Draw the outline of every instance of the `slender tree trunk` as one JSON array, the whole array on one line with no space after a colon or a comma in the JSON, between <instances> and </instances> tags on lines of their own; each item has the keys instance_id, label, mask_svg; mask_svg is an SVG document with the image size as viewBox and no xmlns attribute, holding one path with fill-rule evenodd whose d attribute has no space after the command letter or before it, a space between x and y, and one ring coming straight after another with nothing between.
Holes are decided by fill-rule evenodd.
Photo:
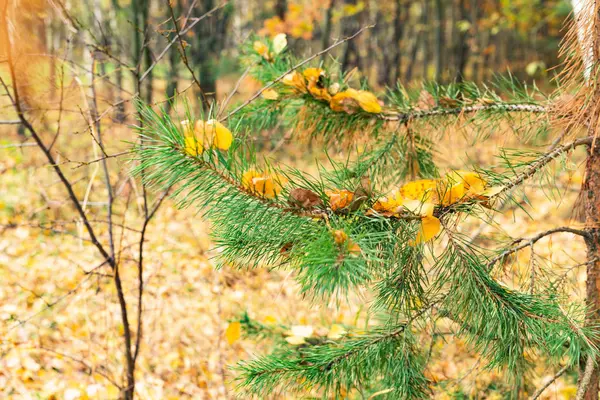
<instances>
[{"instance_id":1,"label":"slender tree trunk","mask_svg":"<svg viewBox=\"0 0 600 400\"><path fill-rule=\"evenodd\" d=\"M345 50L342 59L342 71L347 71L353 67L357 67L361 70L361 60L356 40L349 40L346 44ZM358 19L359 15L353 15L342 19L342 36L347 37L353 34L359 29ZM344 0L344 4L349 5L356 5L356 0Z\"/></svg>"},{"instance_id":2,"label":"slender tree trunk","mask_svg":"<svg viewBox=\"0 0 600 400\"><path fill-rule=\"evenodd\" d=\"M169 74L167 90L167 96L169 99L166 104L166 113L169 114L171 109L171 105L174 98L177 93L178 73L178 63L179 49L174 45L169 51ZM182 0L175 0L175 9L176 15L182 15ZM166 18L170 18L170 13L166 17Z\"/></svg>"},{"instance_id":3,"label":"slender tree trunk","mask_svg":"<svg viewBox=\"0 0 600 400\"><path fill-rule=\"evenodd\" d=\"M460 82L464 81L465 77L465 69L467 64L469 48L467 42L468 34L468 30L460 29L458 35L458 40L455 51L456 55L456 81ZM459 0L459 17L461 21L468 21L467 4L466 6L467 0Z\"/></svg>"},{"instance_id":4,"label":"slender tree trunk","mask_svg":"<svg viewBox=\"0 0 600 400\"><path fill-rule=\"evenodd\" d=\"M428 80L428 70L430 58L430 50L429 52L430 39L431 29L430 31L429 14L430 10L429 6L430 2L429 0L423 0L423 7L422 26L424 30L422 34L423 41L421 49L422 49L422 80Z\"/></svg>"},{"instance_id":5,"label":"slender tree trunk","mask_svg":"<svg viewBox=\"0 0 600 400\"><path fill-rule=\"evenodd\" d=\"M323 31L322 42L322 46L321 44L322 49L329 47L330 43L331 30L332 26L332 19L333 11L335 4L335 0L330 0L329 4L327 8L325 18ZM321 61L324 62L328 54L323 54L321 57Z\"/></svg>"},{"instance_id":6,"label":"slender tree trunk","mask_svg":"<svg viewBox=\"0 0 600 400\"><path fill-rule=\"evenodd\" d=\"M143 0L143 12L142 17L143 27L144 49L143 66L142 71L145 71L152 63L152 54L149 41L150 37L149 21L152 0ZM153 97L153 73L152 69L144 81L145 87L145 100L147 104L151 104Z\"/></svg>"},{"instance_id":7,"label":"slender tree trunk","mask_svg":"<svg viewBox=\"0 0 600 400\"><path fill-rule=\"evenodd\" d=\"M426 23L427 17L425 12L425 8L421 8L420 22L417 27L417 33L416 37L413 42L413 45L410 51L409 62L406 70L405 79L406 83L408 83L412 80L413 72L414 67L417 62L417 56L420 44L423 38L425 26L423 25Z\"/></svg>"},{"instance_id":8,"label":"slender tree trunk","mask_svg":"<svg viewBox=\"0 0 600 400\"><path fill-rule=\"evenodd\" d=\"M600 219L600 143L597 142L593 147L588 150L588 156L586 164L585 173L586 177L583 188L583 201L585 217L586 230L590 236L586 241L588 265L587 270L586 293L586 304L593 312L589 317L589 322L596 325L600 320L600 231L599 223ZM590 382L583 398L586 400L597 400L598 396L600 376L597 366L593 371L590 378ZM585 373L586 360L580 360L582 374ZM595 132L589 132L593 136Z\"/></svg>"},{"instance_id":9,"label":"slender tree trunk","mask_svg":"<svg viewBox=\"0 0 600 400\"><path fill-rule=\"evenodd\" d=\"M444 5L443 0L435 0L436 16L436 24L435 47L435 81L441 84L442 80L443 59L444 33L444 26L445 22L444 13Z\"/></svg>"},{"instance_id":10,"label":"slender tree trunk","mask_svg":"<svg viewBox=\"0 0 600 400\"><path fill-rule=\"evenodd\" d=\"M586 304L590 311L587 320L588 325L597 327L600 323L600 142L595 140L589 147L585 170L585 179L582 187L581 196L585 221L587 256ZM578 32L578 37L581 42L584 71L584 75L593 100L588 107L587 127L589 136L597 137L598 131L598 122L600 118L600 111L598 111L597 101L600 97L600 90L597 86L598 73L597 64L600 59L598 24L600 24L600 16L597 12L595 1L589 0L572 0ZM600 374L596 360L580 359L580 367L579 388L576 399L598 400ZM595 19L593 26L590 30L585 28L588 17ZM593 14L588 15L587 6Z\"/></svg>"},{"instance_id":11,"label":"slender tree trunk","mask_svg":"<svg viewBox=\"0 0 600 400\"><path fill-rule=\"evenodd\" d=\"M393 51L392 68L391 80L387 83L392 87L395 86L400 78L402 65L402 42L405 24L406 24L408 12L410 6L410 2L405 0L396 0L396 7L394 21L394 29L392 47Z\"/></svg>"},{"instance_id":12,"label":"slender tree trunk","mask_svg":"<svg viewBox=\"0 0 600 400\"><path fill-rule=\"evenodd\" d=\"M275 14L283 21L285 20L285 16L287 9L287 0L276 0L275 9Z\"/></svg>"}]
</instances>

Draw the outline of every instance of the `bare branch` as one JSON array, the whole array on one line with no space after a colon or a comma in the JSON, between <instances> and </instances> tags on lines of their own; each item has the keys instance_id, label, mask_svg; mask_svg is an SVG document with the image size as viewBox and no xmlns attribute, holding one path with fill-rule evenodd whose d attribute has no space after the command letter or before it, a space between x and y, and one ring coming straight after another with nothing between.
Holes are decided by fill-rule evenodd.
<instances>
[{"instance_id":1,"label":"bare branch","mask_svg":"<svg viewBox=\"0 0 600 400\"><path fill-rule=\"evenodd\" d=\"M219 120L221 121L225 121L258 98L264 91L270 88L285 77L288 74L301 67L316 58L317 58L342 44L351 40L360 35L364 31L373 27L375 25L368 25L360 29L352 35L338 40L330 46L315 54L295 65L275 79L263 87L247 100L224 117Z\"/></svg>"}]
</instances>

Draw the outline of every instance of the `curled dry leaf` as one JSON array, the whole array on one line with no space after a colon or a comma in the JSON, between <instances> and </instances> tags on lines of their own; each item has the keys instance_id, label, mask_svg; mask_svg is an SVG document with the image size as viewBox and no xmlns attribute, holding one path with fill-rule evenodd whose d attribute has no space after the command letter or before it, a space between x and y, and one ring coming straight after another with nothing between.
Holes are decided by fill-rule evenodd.
<instances>
[{"instance_id":1,"label":"curled dry leaf","mask_svg":"<svg viewBox=\"0 0 600 400\"><path fill-rule=\"evenodd\" d=\"M300 188L296 188L291 191L288 199L288 203L293 207L305 209L312 209L323 204L322 200L319 195L312 191L308 189Z\"/></svg>"},{"instance_id":2,"label":"curled dry leaf","mask_svg":"<svg viewBox=\"0 0 600 400\"><path fill-rule=\"evenodd\" d=\"M348 207L351 203L354 197L354 193L350 191L346 190L334 190L325 191L329 198L329 205L333 211L337 211Z\"/></svg>"}]
</instances>

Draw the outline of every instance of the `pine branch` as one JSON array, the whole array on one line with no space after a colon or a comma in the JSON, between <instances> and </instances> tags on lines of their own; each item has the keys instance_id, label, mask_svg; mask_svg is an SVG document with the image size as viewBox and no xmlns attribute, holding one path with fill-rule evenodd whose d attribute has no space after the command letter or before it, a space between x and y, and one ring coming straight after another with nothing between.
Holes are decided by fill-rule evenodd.
<instances>
[{"instance_id":1,"label":"pine branch","mask_svg":"<svg viewBox=\"0 0 600 400\"><path fill-rule=\"evenodd\" d=\"M490 111L500 111L526 113L544 113L548 112L547 107L529 104L496 103L498 104L468 106L444 109L444 108L425 110L415 110L410 112L393 114L393 113L378 115L377 117L384 120L389 121L405 122L417 119L455 115L462 115L470 113L474 113Z\"/></svg>"}]
</instances>

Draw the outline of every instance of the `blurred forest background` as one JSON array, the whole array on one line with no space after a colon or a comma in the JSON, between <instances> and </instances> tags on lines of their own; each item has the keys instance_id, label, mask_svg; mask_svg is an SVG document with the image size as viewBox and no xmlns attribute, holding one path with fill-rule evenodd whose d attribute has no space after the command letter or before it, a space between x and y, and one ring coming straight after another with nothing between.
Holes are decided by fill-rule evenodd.
<instances>
[{"instance_id":1,"label":"blurred forest background","mask_svg":"<svg viewBox=\"0 0 600 400\"><path fill-rule=\"evenodd\" d=\"M151 195L130 176L130 143L137 141L137 116L131 100L138 95L148 103L163 106L172 113L170 99L182 94L198 109L203 97L216 99L222 107L237 105L262 87L246 75L238 60L241 44L257 35L287 34L289 50L304 59L367 26L373 27L321 57L339 63L344 71L353 71L353 79L367 79L374 92L397 83L416 86L429 79L445 83L465 81L484 83L496 75L510 74L549 93L553 88L563 24L572 10L566 0L233 0L225 3L214 0L0 0L4 16L0 31L0 199L0 398L115 399L126 391L127 363L135 362L136 394L141 398L230 398L235 385L226 366L263 349L261 344L224 335L229 321L245 311L261 323L310 326L325 336L334 324L356 325L366 319L359 302L351 299L348 304L317 307L301 302L290 276L282 271L214 269L208 229L194 210L177 211L167 195ZM511 390L497 372L480 372L478 359L459 339L429 350L438 361L429 374L446 398L500 398ZM260 132L257 136L265 151L301 165L311 159L302 146L287 143L285 133ZM582 177L579 171L561 179L566 199L558 211L541 196L532 195L540 204L536 217L568 218ZM567 241L554 240L542 252L557 262L569 263L576 254L584 254L584 244L570 243L571 255L557 252ZM492 140L477 149L466 143L442 143L457 154L469 152L484 163L498 143ZM20 93L20 103L43 143L43 152L15 112L13 83ZM573 398L576 377L566 375L554 384L549 398ZM527 215L505 214L503 228L516 235L528 234ZM554 371L539 370L529 383L530 393ZM99 258L92 231L104 246L113 248L112 257ZM452 155L443 155L446 166L460 166ZM15 73L8 71L9 36ZM129 337L131 356L122 347L123 337ZM581 275L573 274L570 279L581 285ZM57 165L68 184L56 175ZM130 319L123 319L123 303Z\"/></svg>"}]
</instances>

